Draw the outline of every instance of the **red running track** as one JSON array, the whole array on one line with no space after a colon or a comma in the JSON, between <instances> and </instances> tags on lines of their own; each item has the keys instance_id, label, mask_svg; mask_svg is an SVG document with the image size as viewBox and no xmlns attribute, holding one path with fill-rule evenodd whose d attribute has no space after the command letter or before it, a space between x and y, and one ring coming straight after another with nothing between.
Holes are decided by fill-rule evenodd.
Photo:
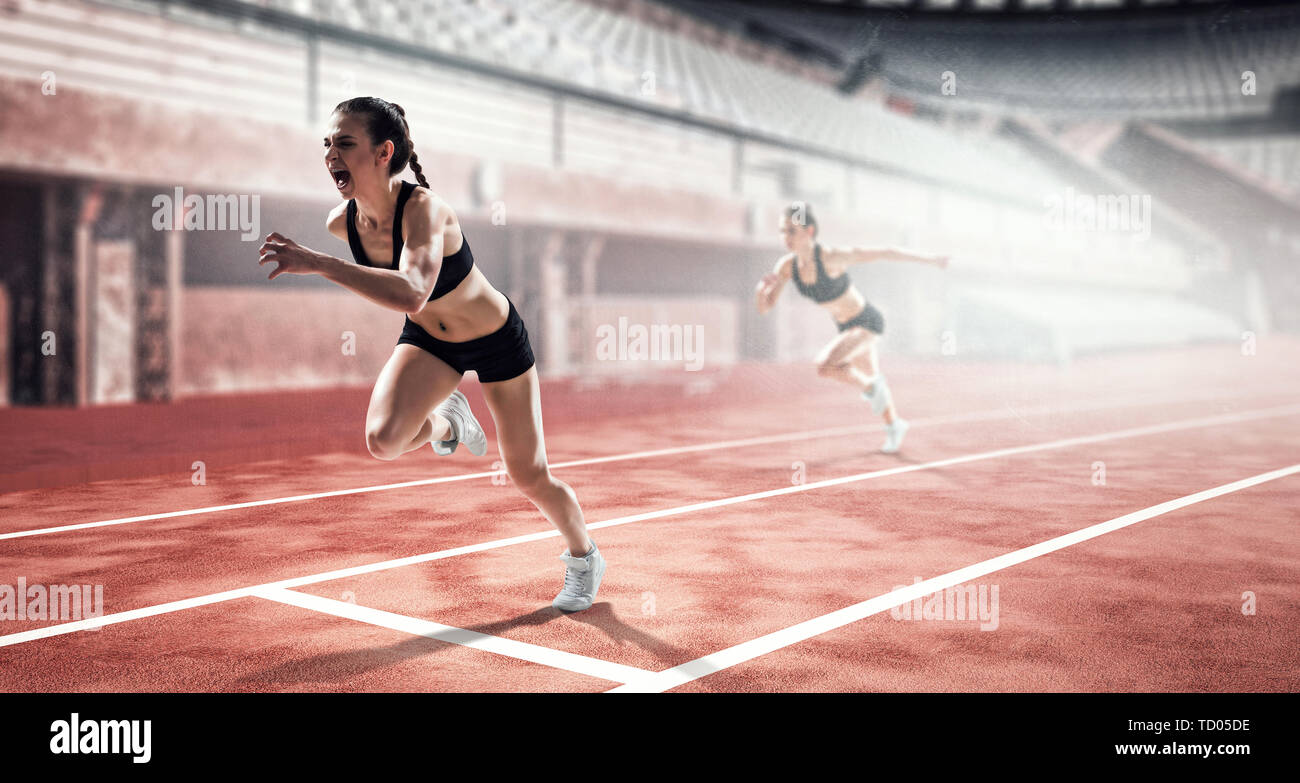
<instances>
[{"instance_id":1,"label":"red running track","mask_svg":"<svg viewBox=\"0 0 1300 783\"><path fill-rule=\"evenodd\" d=\"M0 691L291 691L378 690L603 691L619 686L719 691L891 690L1294 691L1299 669L1300 473L1243 487L982 576L966 586L986 594L986 619L909 619L885 610L804 638L782 637L772 650L727 660L679 683L654 673L699 668L701 659L927 579L1171 500L1300 463L1297 344L1275 342L1251 358L1229 345L1088 359L1068 368L899 362L886 367L902 413L916 423L900 456L875 453L882 436L862 400L801 367L736 367L692 388L544 386L549 454L557 474L574 487L610 567L595 608L568 616L550 608L564 569L554 558L564 548L537 512L494 471L495 456L437 458L428 449L385 464L358 449L365 391L213 399L95 411L6 411L6 437L42 443L21 461L7 448L6 481L58 484L82 475L122 474L110 480L0 494L0 584L102 584L107 625L95 631L48 621L0 620ZM51 532L51 528L401 482L416 485ZM193 486L189 465L206 462L206 486ZM489 427L481 395L470 383L467 394ZM892 471L823 487L820 481Z\"/></svg>"}]
</instances>

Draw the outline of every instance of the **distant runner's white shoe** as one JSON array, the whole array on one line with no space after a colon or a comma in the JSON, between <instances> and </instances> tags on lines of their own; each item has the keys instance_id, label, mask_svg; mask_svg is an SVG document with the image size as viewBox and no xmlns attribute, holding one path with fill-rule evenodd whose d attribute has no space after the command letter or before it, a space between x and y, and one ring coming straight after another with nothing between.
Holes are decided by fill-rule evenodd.
<instances>
[{"instance_id":1,"label":"distant runner's white shoe","mask_svg":"<svg viewBox=\"0 0 1300 783\"><path fill-rule=\"evenodd\" d=\"M906 420L898 418L891 424L886 426L886 439L881 448L882 452L891 454L899 451L904 437L910 425Z\"/></svg>"},{"instance_id":2,"label":"distant runner's white shoe","mask_svg":"<svg viewBox=\"0 0 1300 783\"><path fill-rule=\"evenodd\" d=\"M452 439L445 441L432 441L433 450L440 455L451 455L459 443L464 443L474 456L483 456L486 452L486 437L481 427L475 418L467 400L462 393L457 390L435 409L435 413L439 414L448 420L452 428Z\"/></svg>"},{"instance_id":3,"label":"distant runner's white shoe","mask_svg":"<svg viewBox=\"0 0 1300 783\"><path fill-rule=\"evenodd\" d=\"M566 563L566 571L563 589L553 602L553 607L563 611L579 611L588 609L592 606L606 567L606 561L592 540L592 550L584 557L574 557L567 549L559 558Z\"/></svg>"},{"instance_id":4,"label":"distant runner's white shoe","mask_svg":"<svg viewBox=\"0 0 1300 783\"><path fill-rule=\"evenodd\" d=\"M862 392L863 398L870 402L872 406L873 413L880 416L887 408L891 399L891 394L887 384L883 375L878 374L873 381L871 392Z\"/></svg>"}]
</instances>

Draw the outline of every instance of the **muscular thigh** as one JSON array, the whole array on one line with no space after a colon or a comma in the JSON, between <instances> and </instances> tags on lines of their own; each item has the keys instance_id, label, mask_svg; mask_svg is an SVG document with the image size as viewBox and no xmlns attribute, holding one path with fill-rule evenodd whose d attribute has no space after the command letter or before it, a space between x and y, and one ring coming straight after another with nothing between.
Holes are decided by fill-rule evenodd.
<instances>
[{"instance_id":1,"label":"muscular thigh","mask_svg":"<svg viewBox=\"0 0 1300 783\"><path fill-rule=\"evenodd\" d=\"M462 379L462 375L442 360L415 346L408 344L398 344L380 373L372 390L367 417L368 425L386 427L402 433L410 429L413 437L433 407L449 396Z\"/></svg>"},{"instance_id":2,"label":"muscular thigh","mask_svg":"<svg viewBox=\"0 0 1300 783\"><path fill-rule=\"evenodd\" d=\"M513 471L545 471L546 459L540 400L540 390L536 368L532 367L524 374L509 380L482 384L484 396L496 425L498 445L507 469Z\"/></svg>"},{"instance_id":3,"label":"muscular thigh","mask_svg":"<svg viewBox=\"0 0 1300 783\"><path fill-rule=\"evenodd\" d=\"M855 326L841 333L818 354L817 361L818 365L838 365L846 363L864 351L869 350L875 339L875 334L859 326Z\"/></svg>"}]
</instances>

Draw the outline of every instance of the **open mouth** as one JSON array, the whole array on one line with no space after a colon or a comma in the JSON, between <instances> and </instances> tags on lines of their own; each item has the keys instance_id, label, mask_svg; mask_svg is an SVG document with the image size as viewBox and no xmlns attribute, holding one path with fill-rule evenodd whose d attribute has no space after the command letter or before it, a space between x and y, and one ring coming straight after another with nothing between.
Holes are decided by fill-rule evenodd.
<instances>
[{"instance_id":1,"label":"open mouth","mask_svg":"<svg viewBox=\"0 0 1300 783\"><path fill-rule=\"evenodd\" d=\"M331 174L338 189L342 190L350 183L350 172L343 170L331 170Z\"/></svg>"}]
</instances>

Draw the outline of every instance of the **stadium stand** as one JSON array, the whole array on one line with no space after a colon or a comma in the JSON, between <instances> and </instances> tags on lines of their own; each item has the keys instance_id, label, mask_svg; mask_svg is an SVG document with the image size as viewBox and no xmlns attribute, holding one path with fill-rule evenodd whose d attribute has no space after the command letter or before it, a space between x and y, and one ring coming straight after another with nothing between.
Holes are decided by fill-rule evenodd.
<instances>
[{"instance_id":1,"label":"stadium stand","mask_svg":"<svg viewBox=\"0 0 1300 783\"><path fill-rule=\"evenodd\" d=\"M139 197L182 182L187 188L261 193L268 211L303 221L330 203L319 172L319 124L339 100L359 94L381 94L406 105L418 149L437 160L438 188L484 244L483 258L534 325L541 361L555 372L590 371L589 347L577 339L617 296L639 295L679 318L704 301L718 318L719 361L804 356L827 336L791 301L779 306L774 325L756 321L748 301L751 283L776 257L775 219L783 203L800 198L816 204L826 234L843 243L912 245L946 250L959 259L943 288L911 271L856 269L853 277L883 303L895 349L931 355L962 313L984 304L1000 318L964 319L987 352L1062 360L1079 351L1159 343L1164 337L1137 329L1097 328L1087 339L1087 309L1061 309L1036 293L1044 284L1072 285L1081 301L1108 302L1169 317L1173 331L1210 336L1245 318L1245 304L1200 296L1205 271L1234 262L1213 232L1179 214L1175 196L1113 177L1128 125L1122 120L1093 121L1095 145L1068 165L1008 130L1006 120L936 124L871 97L840 92L823 71L761 41L709 43L721 33L675 9L564 0L423 0L400 4L347 0L94 0L26 0L0 24L0 107L7 138L0 169L26 182L93 178ZM283 373L239 369L240 345L224 345L225 364L205 366L186 355L184 391L246 390L274 383L309 386L356 382L374 370L314 356L309 335L282 356ZM241 264L243 249L221 237L188 237L184 269L190 318L178 331L186 342L226 339L197 318L258 281ZM1103 232L1063 232L1046 220L1045 199L1132 183L1154 196L1152 234L1146 243ZM23 102L49 62L58 62L59 105ZM337 311L338 299L296 290L297 307ZM250 293L236 308L240 318L256 320L267 302ZM114 129L114 144L98 142L79 131L90 124ZM1067 61L1054 84L1062 91L1101 89L1070 81ZM1260 50L1279 63L1287 47L1268 37ZM361 336L365 345L382 346L390 336L380 330ZM302 234L311 241L330 241L313 222ZM1016 75L1039 65L1003 57ZM509 206L509 225L493 222L493 210ZM1003 334L978 337L986 322ZM682 280L678 289L663 289L664 278Z\"/></svg>"}]
</instances>

